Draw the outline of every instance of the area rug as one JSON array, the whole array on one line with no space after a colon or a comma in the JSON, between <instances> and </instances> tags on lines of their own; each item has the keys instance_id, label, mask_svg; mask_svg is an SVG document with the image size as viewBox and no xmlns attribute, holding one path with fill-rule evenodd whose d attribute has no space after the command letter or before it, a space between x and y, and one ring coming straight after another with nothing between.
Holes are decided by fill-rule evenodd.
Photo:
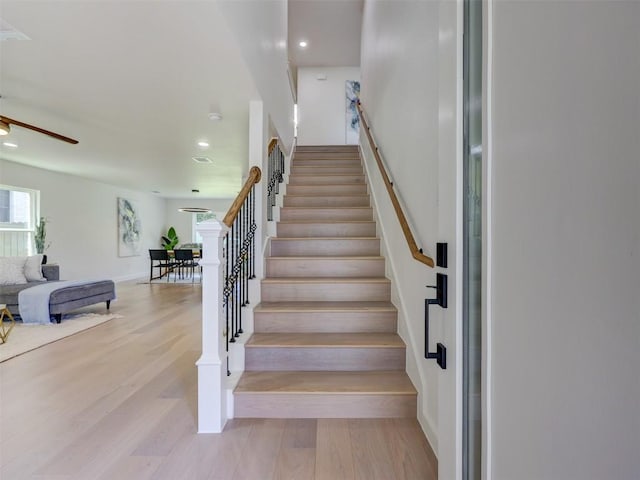
<instances>
[{"instance_id":1,"label":"area rug","mask_svg":"<svg viewBox=\"0 0 640 480\"><path fill-rule=\"evenodd\" d=\"M178 277L175 280L172 275L167 282L167 277L157 278L151 281L146 280L142 280L136 283L141 284L182 284L180 285L188 284L201 285L201 281L200 274L196 272L193 279L189 276L184 278Z\"/></svg>"},{"instance_id":2,"label":"area rug","mask_svg":"<svg viewBox=\"0 0 640 480\"><path fill-rule=\"evenodd\" d=\"M6 343L0 345L0 363L27 352L75 334L115 318L122 318L122 316L117 314L100 314L88 313L90 314L66 315L63 318L62 323L58 324L40 325L24 325L20 322L16 322L16 324L9 336Z\"/></svg>"}]
</instances>

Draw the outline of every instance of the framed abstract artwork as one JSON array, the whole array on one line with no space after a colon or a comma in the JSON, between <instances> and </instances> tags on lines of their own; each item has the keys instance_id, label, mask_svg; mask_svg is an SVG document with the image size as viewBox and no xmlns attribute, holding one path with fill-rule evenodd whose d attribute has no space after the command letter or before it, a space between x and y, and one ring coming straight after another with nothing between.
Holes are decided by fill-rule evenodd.
<instances>
[{"instance_id":1,"label":"framed abstract artwork","mask_svg":"<svg viewBox=\"0 0 640 480\"><path fill-rule=\"evenodd\" d=\"M135 202L124 198L118 198L118 256L123 257L136 256L140 255L141 249L141 242L142 230L138 207Z\"/></svg>"},{"instance_id":2,"label":"framed abstract artwork","mask_svg":"<svg viewBox=\"0 0 640 480\"><path fill-rule=\"evenodd\" d=\"M359 144L359 130L360 122L356 106L358 102L360 91L360 81L348 80L345 82L346 90L346 134L345 143L348 145Z\"/></svg>"}]
</instances>

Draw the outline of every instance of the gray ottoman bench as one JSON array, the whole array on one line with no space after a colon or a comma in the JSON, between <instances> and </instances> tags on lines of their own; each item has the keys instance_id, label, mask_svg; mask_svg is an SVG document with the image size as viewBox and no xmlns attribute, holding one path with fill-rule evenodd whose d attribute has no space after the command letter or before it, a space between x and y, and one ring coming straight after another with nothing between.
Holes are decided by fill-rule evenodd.
<instances>
[{"instance_id":1,"label":"gray ottoman bench","mask_svg":"<svg viewBox=\"0 0 640 480\"><path fill-rule=\"evenodd\" d=\"M107 309L109 309L111 300L115 299L115 286L113 281L109 280L103 281L89 282L79 285L71 286L59 289L51 293L49 304L49 313L54 316L57 323L61 322L63 314L79 308L101 302L106 302Z\"/></svg>"}]
</instances>

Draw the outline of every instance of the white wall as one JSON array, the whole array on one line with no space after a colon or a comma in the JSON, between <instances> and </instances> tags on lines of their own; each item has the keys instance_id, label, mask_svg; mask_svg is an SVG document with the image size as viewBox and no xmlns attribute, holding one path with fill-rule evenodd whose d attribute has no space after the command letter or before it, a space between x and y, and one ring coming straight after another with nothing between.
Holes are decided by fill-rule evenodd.
<instances>
[{"instance_id":1,"label":"white wall","mask_svg":"<svg viewBox=\"0 0 640 480\"><path fill-rule=\"evenodd\" d=\"M166 199L166 216L164 224L163 234L167 231L169 227L174 227L179 238L179 244L192 242L192 213L177 211L182 207L195 207L208 208L214 212L224 212L223 217L217 216L221 222L234 199ZM157 237L157 248L161 248L161 238Z\"/></svg>"},{"instance_id":2,"label":"white wall","mask_svg":"<svg viewBox=\"0 0 640 480\"><path fill-rule=\"evenodd\" d=\"M609 479L628 480L640 478L640 220L640 2L530 2L493 2L491 112L492 118L492 225L491 329L492 393L493 479Z\"/></svg>"},{"instance_id":3,"label":"white wall","mask_svg":"<svg viewBox=\"0 0 640 480\"><path fill-rule=\"evenodd\" d=\"M407 370L419 392L418 418L439 460L439 478L455 480L457 414L456 391L459 374L458 350L460 309L456 299L456 288L460 266L457 247L459 198L458 173L458 132L459 116L457 66L459 47L457 32L458 10L456 2L383 2L372 0L365 2L361 61L362 77L361 96L363 105L396 191L402 199L417 242L427 255L434 257L436 242L449 242L449 309L431 308L432 350L438 340L448 347L448 370L441 370L434 361L424 359L424 299L435 294L425 285L435 285L435 271L412 258L363 133L361 137L381 232L383 236L388 273L394 284L393 300L400 311L399 330L408 347Z\"/></svg>"},{"instance_id":4,"label":"white wall","mask_svg":"<svg viewBox=\"0 0 640 480\"><path fill-rule=\"evenodd\" d=\"M49 171L0 160L0 183L40 191L41 215L50 220L47 226L47 241L52 245L45 251L51 263L59 263L62 279L107 278L115 280L148 276L149 263L147 249L156 247L165 225L165 201L152 195L125 189L69 175ZM117 197L124 197L137 202L143 229L140 256L128 257L118 257L118 234Z\"/></svg>"},{"instance_id":5,"label":"white wall","mask_svg":"<svg viewBox=\"0 0 640 480\"><path fill-rule=\"evenodd\" d=\"M345 80L360 80L360 67L335 67L331 68L298 68L298 145L344 145L346 141L346 101ZM318 80L318 76L327 78L324 80Z\"/></svg>"},{"instance_id":6,"label":"white wall","mask_svg":"<svg viewBox=\"0 0 640 480\"><path fill-rule=\"evenodd\" d=\"M287 0L269 0L271 1L219 2L219 7L227 19L229 26L234 33L242 51L246 63L251 72L259 93L264 104L265 111L273 123L288 152L293 142L293 96L289 82L288 71L287 37L288 19Z\"/></svg>"}]
</instances>

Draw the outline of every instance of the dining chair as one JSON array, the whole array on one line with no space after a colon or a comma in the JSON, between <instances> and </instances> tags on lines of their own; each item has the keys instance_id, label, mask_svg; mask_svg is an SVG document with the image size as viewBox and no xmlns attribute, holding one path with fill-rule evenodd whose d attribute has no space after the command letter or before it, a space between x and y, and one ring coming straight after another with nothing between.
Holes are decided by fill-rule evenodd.
<instances>
[{"instance_id":1,"label":"dining chair","mask_svg":"<svg viewBox=\"0 0 640 480\"><path fill-rule=\"evenodd\" d=\"M182 278L184 273L190 271L191 278L193 283L195 275L195 268L199 266L198 261L194 258L192 249L175 249L174 252L175 260L178 265L179 271ZM175 281L175 275L174 277L174 283Z\"/></svg>"},{"instance_id":2,"label":"dining chair","mask_svg":"<svg viewBox=\"0 0 640 480\"><path fill-rule=\"evenodd\" d=\"M149 249L150 263L150 282L155 279L159 279L167 275L167 283L169 280L169 273L175 270L178 264L170 258L167 250L163 249ZM159 276L153 277L153 269L159 269Z\"/></svg>"}]
</instances>

